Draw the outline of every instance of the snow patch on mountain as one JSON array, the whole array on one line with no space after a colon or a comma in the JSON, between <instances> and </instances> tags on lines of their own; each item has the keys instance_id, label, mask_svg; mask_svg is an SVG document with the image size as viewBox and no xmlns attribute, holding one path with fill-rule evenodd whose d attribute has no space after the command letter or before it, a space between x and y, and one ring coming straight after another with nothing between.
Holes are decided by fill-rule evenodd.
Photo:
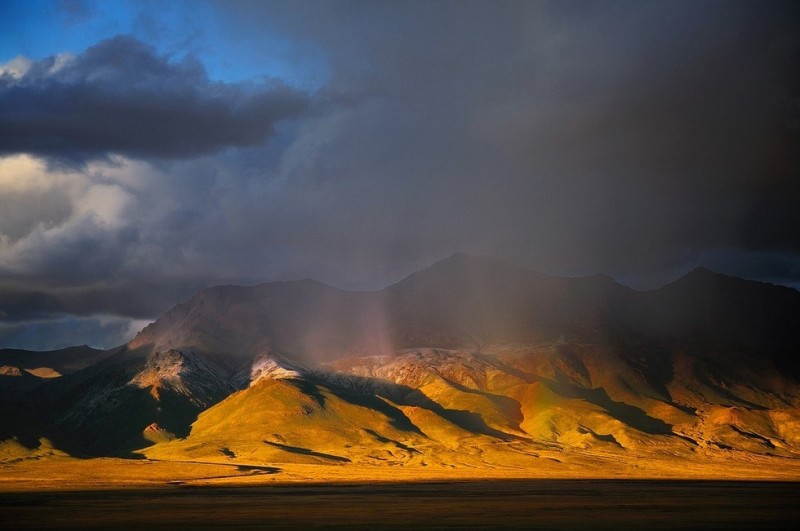
<instances>
[{"instance_id":1,"label":"snow patch on mountain","mask_svg":"<svg viewBox=\"0 0 800 531\"><path fill-rule=\"evenodd\" d=\"M232 383L235 388L242 389L251 386L257 382L266 379L303 379L309 372L309 370L295 361L291 361L277 353L270 351L266 351L256 356L250 366L233 376Z\"/></svg>"}]
</instances>

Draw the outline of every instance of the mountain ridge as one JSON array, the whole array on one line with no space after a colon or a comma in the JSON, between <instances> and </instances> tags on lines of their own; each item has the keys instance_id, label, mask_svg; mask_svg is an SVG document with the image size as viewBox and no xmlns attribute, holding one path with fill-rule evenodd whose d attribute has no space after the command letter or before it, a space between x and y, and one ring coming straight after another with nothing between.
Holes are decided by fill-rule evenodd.
<instances>
[{"instance_id":1,"label":"mountain ridge","mask_svg":"<svg viewBox=\"0 0 800 531\"><path fill-rule=\"evenodd\" d=\"M249 358L253 351L273 348L293 356L329 359L377 349L385 352L421 346L463 348L493 342L551 340L572 336L596 339L606 333L646 333L674 336L686 335L687 324L675 323L671 316L690 310L696 314L703 305L698 299L718 297L709 291L714 285L727 284L740 291L770 292L760 298L762 307L774 299L790 310L777 309L788 317L771 316L775 320L797 319L800 293L791 288L730 277L700 268L661 288L640 292L627 287L606 276L558 277L530 271L503 261L457 253L381 290L365 292L343 290L312 280L260 284L252 287L212 287L176 306L138 334L128 345L134 349L146 346L241 351L243 358ZM728 320L761 322L766 320L756 312L744 311L744 315L726 316ZM707 327L717 326L708 316L692 315L692 321ZM733 337L742 336L745 328L739 321L728 333ZM800 346L796 338L780 338L794 347ZM786 368L797 375L798 364L788 363ZM278 320L277 330L269 330L269 323ZM649 327L647 319L658 322L656 327ZM174 330L170 330L170 319L176 321ZM233 314L227 323L225 314Z\"/></svg>"},{"instance_id":2,"label":"mountain ridge","mask_svg":"<svg viewBox=\"0 0 800 531\"><path fill-rule=\"evenodd\" d=\"M658 289L640 293L601 275L566 279L529 271L506 262L457 254L381 290L365 292L343 290L312 280L208 288L174 307L130 341L88 367L42 384L40 393L21 395L36 428L20 431L29 446L40 436L74 455L144 455L151 459L417 466L531 467L544 457L560 461L574 451L585 457L622 462L628 458L701 460L800 459L800 392L796 361L800 292L700 270Z\"/></svg>"}]
</instances>

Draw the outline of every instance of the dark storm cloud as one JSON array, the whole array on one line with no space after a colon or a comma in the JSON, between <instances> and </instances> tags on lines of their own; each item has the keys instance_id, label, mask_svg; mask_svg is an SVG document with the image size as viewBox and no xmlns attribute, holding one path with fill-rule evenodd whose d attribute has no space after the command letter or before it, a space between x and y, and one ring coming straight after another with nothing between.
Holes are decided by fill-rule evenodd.
<instances>
[{"instance_id":1,"label":"dark storm cloud","mask_svg":"<svg viewBox=\"0 0 800 531\"><path fill-rule=\"evenodd\" d=\"M0 285L0 322L15 322L58 319L68 316L79 316L83 318L90 318L97 315L111 315L122 316L133 319L151 319L161 314L164 310L185 299L190 294L209 285L209 279L176 278L168 282L154 282L142 279L122 281L115 285L100 284L95 286L85 286L73 288L62 288L46 291L36 286L8 286Z\"/></svg>"},{"instance_id":2,"label":"dark storm cloud","mask_svg":"<svg viewBox=\"0 0 800 531\"><path fill-rule=\"evenodd\" d=\"M308 133L327 139L311 163L298 167L290 177L312 195L323 189L330 225L342 227L339 249L359 250L378 265L399 258L423 263L455 250L514 257L535 267L556 272L644 273L651 268L678 271L715 248L795 251L800 243L796 201L799 178L798 83L800 9L794 2L406 2L401 5L366 2L289 4L233 3L232 16L265 22L270 17L317 42L329 53L333 65L330 90L363 96L334 126L324 122Z\"/></svg>"},{"instance_id":3,"label":"dark storm cloud","mask_svg":"<svg viewBox=\"0 0 800 531\"><path fill-rule=\"evenodd\" d=\"M728 274L798 285L800 281L800 68L800 6L795 2L572 2L271 2L242 0L217 3L219 31L246 44L256 54L271 54L271 32L294 44L296 61L316 52L313 64L326 63L326 85L309 97L278 87L265 89L209 82L197 61L171 61L130 38L104 42L54 72L55 59L37 62L22 80L3 78L0 100L6 106L10 94L40 94L39 107L14 104L11 114L47 128L19 136L30 145L7 149L18 137L0 134L0 149L81 161L117 152L148 161L115 169L93 167L81 188L8 192L33 206L0 211L0 230L9 240L5 293L15 293L5 311L28 319L103 314L152 319L202 286L311 277L347 288L379 288L456 251L496 256L557 275L608 273L639 288L660 285L701 264ZM123 205L104 223L79 213L89 208L81 199L95 182L98 172ZM74 102L70 94L86 96L102 128L58 102ZM228 145L252 145L246 148L216 152ZM142 134L142 119L154 127Z\"/></svg>"},{"instance_id":4,"label":"dark storm cloud","mask_svg":"<svg viewBox=\"0 0 800 531\"><path fill-rule=\"evenodd\" d=\"M276 81L268 85L226 84L209 80L203 66L191 57L176 61L157 54L153 48L132 38L120 36L99 43L74 58L59 56L33 62L28 70L18 78L7 73L0 76L0 154L27 153L68 161L81 161L103 157L113 153L139 158L185 158L215 152L230 146L251 146L264 141L274 130L275 122L301 115L307 105L307 96Z\"/></svg>"},{"instance_id":5,"label":"dark storm cloud","mask_svg":"<svg viewBox=\"0 0 800 531\"><path fill-rule=\"evenodd\" d=\"M0 286L0 321L9 322L20 321L41 318L46 318L55 314L61 313L64 309L61 303L53 296L45 293L34 291L20 291L16 289L5 289Z\"/></svg>"}]
</instances>

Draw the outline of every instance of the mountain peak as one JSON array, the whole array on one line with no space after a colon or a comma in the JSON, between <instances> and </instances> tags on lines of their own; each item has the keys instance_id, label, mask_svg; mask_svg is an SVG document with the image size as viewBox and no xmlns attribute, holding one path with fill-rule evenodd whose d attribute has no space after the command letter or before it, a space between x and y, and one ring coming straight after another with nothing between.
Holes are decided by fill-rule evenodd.
<instances>
[{"instance_id":1,"label":"mountain peak","mask_svg":"<svg viewBox=\"0 0 800 531\"><path fill-rule=\"evenodd\" d=\"M480 255L474 255L461 252L456 252L438 262L434 263L432 267L442 264L476 263L485 264L499 264L510 265L509 262L499 258Z\"/></svg>"},{"instance_id":2,"label":"mountain peak","mask_svg":"<svg viewBox=\"0 0 800 531\"><path fill-rule=\"evenodd\" d=\"M301 379L306 371L300 364L288 360L281 356L270 351L260 355L254 360L250 370L250 385L261 379Z\"/></svg>"},{"instance_id":3,"label":"mountain peak","mask_svg":"<svg viewBox=\"0 0 800 531\"><path fill-rule=\"evenodd\" d=\"M512 269L522 271L524 269L504 260L492 257L473 255L466 254L462 252L457 252L433 264L420 272L423 273L433 271L460 271L466 269L482 269L486 270L507 269Z\"/></svg>"},{"instance_id":4,"label":"mountain peak","mask_svg":"<svg viewBox=\"0 0 800 531\"><path fill-rule=\"evenodd\" d=\"M691 270L686 276L702 276L711 277L724 276L703 266L698 266Z\"/></svg>"}]
</instances>

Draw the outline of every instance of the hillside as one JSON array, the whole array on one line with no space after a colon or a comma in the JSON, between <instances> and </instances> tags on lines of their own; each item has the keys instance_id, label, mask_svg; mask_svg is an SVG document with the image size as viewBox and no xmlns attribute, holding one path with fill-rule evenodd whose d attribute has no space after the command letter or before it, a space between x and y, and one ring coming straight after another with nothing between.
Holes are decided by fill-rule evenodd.
<instances>
[{"instance_id":1,"label":"hillside","mask_svg":"<svg viewBox=\"0 0 800 531\"><path fill-rule=\"evenodd\" d=\"M474 352L428 349L407 351L398 355L340 360L315 370L261 378L199 415L188 437L143 450L150 458L248 462L312 462L436 466L523 467L536 466L536 458L562 460L565 452L580 452L619 464L637 455L662 459L737 460L752 455L800 458L800 395L796 384L788 384L769 363L744 370L732 353L699 356L677 351L668 355L676 372L661 390L649 384L643 370L630 364L624 357L594 345L562 344L534 347L503 347Z\"/></svg>"},{"instance_id":2,"label":"hillside","mask_svg":"<svg viewBox=\"0 0 800 531\"><path fill-rule=\"evenodd\" d=\"M605 276L560 279L490 259L455 255L385 289L373 292L347 292L313 281L269 283L251 287L223 286L203 290L144 329L130 344L104 353L89 352L99 360L73 372L62 363L63 376L46 381L11 364L6 377L32 382L6 395L2 415L15 417L1 436L17 445L8 458L52 446L80 456L146 456L150 459L218 463L429 467L443 469L471 467L525 471L543 467L575 471L592 463L625 475L635 464L658 463L662 472L679 462L695 462L713 471L725 463L765 468L800 465L800 391L797 369L800 292L697 270L660 289L637 293Z\"/></svg>"}]
</instances>

